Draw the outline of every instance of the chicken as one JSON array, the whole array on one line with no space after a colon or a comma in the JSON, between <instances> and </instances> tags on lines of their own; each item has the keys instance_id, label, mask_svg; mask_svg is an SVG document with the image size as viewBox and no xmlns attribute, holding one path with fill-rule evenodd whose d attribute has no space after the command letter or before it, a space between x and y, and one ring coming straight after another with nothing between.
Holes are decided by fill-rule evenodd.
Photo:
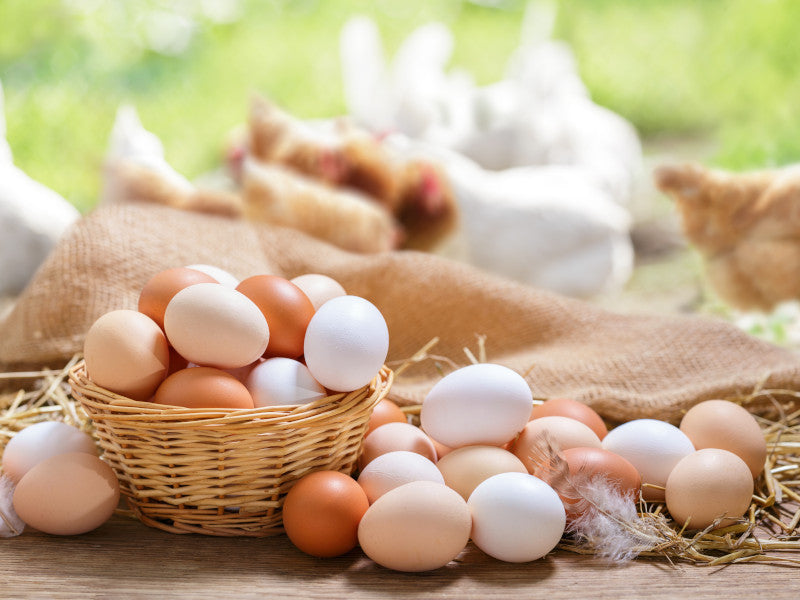
<instances>
[{"instance_id":1,"label":"chicken","mask_svg":"<svg viewBox=\"0 0 800 600\"><path fill-rule=\"evenodd\" d=\"M149 202L184 209L230 217L240 217L243 213L242 199L236 194L221 190L199 188L179 173L165 160L163 147L158 137L143 127L133 106L122 106L118 111L112 131L109 149L104 166L102 202Z\"/></svg>"},{"instance_id":2,"label":"chicken","mask_svg":"<svg viewBox=\"0 0 800 600\"><path fill-rule=\"evenodd\" d=\"M356 252L378 252L395 248L398 240L398 228L390 214L358 192L331 187L292 171L281 165L268 164L249 159L243 163L243 193L245 204L245 217L251 220L270 223L299 230L348 250Z\"/></svg>"},{"instance_id":3,"label":"chicken","mask_svg":"<svg viewBox=\"0 0 800 600\"><path fill-rule=\"evenodd\" d=\"M254 98L251 108L249 150L250 156L263 163L281 165L304 176L332 186L358 192L371 200L400 223L403 247L424 250L430 250L456 228L458 206L444 171L430 160L407 157L388 148L380 140L342 120L312 124L297 119L261 98Z\"/></svg>"},{"instance_id":4,"label":"chicken","mask_svg":"<svg viewBox=\"0 0 800 600\"><path fill-rule=\"evenodd\" d=\"M740 174L708 169L692 163L680 166L661 166L654 173L656 185L675 200L685 235L703 257L709 282L720 297L734 307L744 310L769 310L782 301L800 298L800 164L780 169L756 171Z\"/></svg>"},{"instance_id":5,"label":"chicken","mask_svg":"<svg viewBox=\"0 0 800 600\"><path fill-rule=\"evenodd\" d=\"M29 176L14 164L10 146L6 141L3 91L0 85L0 297L16 295L21 291L64 233L80 216L79 212L62 196Z\"/></svg>"}]
</instances>

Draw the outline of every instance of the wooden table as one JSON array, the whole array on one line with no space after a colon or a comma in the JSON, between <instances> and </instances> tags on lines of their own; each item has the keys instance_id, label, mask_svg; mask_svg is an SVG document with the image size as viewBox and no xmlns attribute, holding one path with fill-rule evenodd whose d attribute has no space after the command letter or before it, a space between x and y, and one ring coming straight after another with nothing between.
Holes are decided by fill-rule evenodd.
<instances>
[{"instance_id":1,"label":"wooden table","mask_svg":"<svg viewBox=\"0 0 800 600\"><path fill-rule=\"evenodd\" d=\"M581 600L587 598L679 598L727 600L740 598L770 600L800 598L800 568L745 564L714 568L641 559L622 567L610 567L594 559L559 551L544 559L525 564L507 564L491 559L471 545L459 556L458 561L434 572L416 574L396 573L377 566L357 550L335 559L315 559L296 550L285 536L261 539L239 538L215 538L196 535L176 535L152 529L126 517L116 516L96 531L78 537L55 537L28 530L18 537L1 541L0 598L215 598L319 598L327 600L365 598L441 598Z\"/></svg>"}]
</instances>

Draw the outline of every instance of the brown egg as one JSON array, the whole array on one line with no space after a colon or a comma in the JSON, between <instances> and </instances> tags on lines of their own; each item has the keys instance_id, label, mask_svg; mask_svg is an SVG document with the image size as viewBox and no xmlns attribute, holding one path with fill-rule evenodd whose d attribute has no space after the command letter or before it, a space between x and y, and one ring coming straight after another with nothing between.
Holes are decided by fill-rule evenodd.
<instances>
[{"instance_id":1,"label":"brown egg","mask_svg":"<svg viewBox=\"0 0 800 600\"><path fill-rule=\"evenodd\" d=\"M314 306L301 289L286 279L270 275L257 275L244 280L235 288L255 303L266 318L270 331L269 345L264 353L264 357L279 357L296 358L303 354L305 333L309 323L315 311Z\"/></svg>"},{"instance_id":2,"label":"brown egg","mask_svg":"<svg viewBox=\"0 0 800 600\"><path fill-rule=\"evenodd\" d=\"M562 451L560 454L568 464L570 474L574 481L590 480L596 477L602 477L617 488L620 493L638 501L639 490L641 486L641 477L637 469L628 461L622 457L602 448L585 447L576 447ZM575 507L576 501L561 497L569 518L577 516L578 512ZM533 474L547 482L551 475L545 471L539 469Z\"/></svg>"},{"instance_id":3,"label":"brown egg","mask_svg":"<svg viewBox=\"0 0 800 600\"><path fill-rule=\"evenodd\" d=\"M143 287L138 300L138 310L152 319L163 329L164 325L164 313L169 302L178 291L197 283L218 283L214 278L200 271L183 267L177 267L160 272L153 276Z\"/></svg>"},{"instance_id":4,"label":"brown egg","mask_svg":"<svg viewBox=\"0 0 800 600\"><path fill-rule=\"evenodd\" d=\"M169 350L166 336L154 321L140 312L129 310L115 310L101 316L88 330L84 344L84 356L88 377L96 384L111 391L135 400L143 401L148 399L166 376L169 364Z\"/></svg>"},{"instance_id":5,"label":"brown egg","mask_svg":"<svg viewBox=\"0 0 800 600\"><path fill-rule=\"evenodd\" d=\"M189 366L189 361L182 356L170 345L169 348L169 366L167 376L171 375L173 373L186 368Z\"/></svg>"},{"instance_id":6,"label":"brown egg","mask_svg":"<svg viewBox=\"0 0 800 600\"><path fill-rule=\"evenodd\" d=\"M590 447L601 448L601 442L595 433L584 423L562 416L549 416L537 418L529 422L511 446L511 450L523 463L532 475L539 465L536 459L536 450L537 446L545 436L557 446L557 450L564 450L576 447Z\"/></svg>"},{"instance_id":7,"label":"brown egg","mask_svg":"<svg viewBox=\"0 0 800 600\"><path fill-rule=\"evenodd\" d=\"M608 432L608 430L603 420L598 413L588 406L580 402L566 398L554 398L548 400L541 404L535 406L532 410L530 418L531 420L547 416L561 416L571 418L585 424L602 440Z\"/></svg>"},{"instance_id":8,"label":"brown egg","mask_svg":"<svg viewBox=\"0 0 800 600\"><path fill-rule=\"evenodd\" d=\"M715 448L727 450L737 455L748 465L754 478L758 476L764 469L767 450L765 439L757 422L751 413L740 405L724 400L709 400L700 403L691 408L682 419L680 429L689 438L696 449Z\"/></svg>"},{"instance_id":9,"label":"brown egg","mask_svg":"<svg viewBox=\"0 0 800 600\"><path fill-rule=\"evenodd\" d=\"M177 372L169 376L157 389L152 401L157 404L196 408L251 409L255 407L252 397L245 386L233 376L219 369L208 367L192 367Z\"/></svg>"},{"instance_id":10,"label":"brown egg","mask_svg":"<svg viewBox=\"0 0 800 600\"><path fill-rule=\"evenodd\" d=\"M24 475L14 491L13 500L14 509L25 523L43 532L55 535L77 535L93 530L110 518L117 506L120 494L118 481L111 467L94 455L81 452L56 455L39 463Z\"/></svg>"},{"instance_id":11,"label":"brown egg","mask_svg":"<svg viewBox=\"0 0 800 600\"><path fill-rule=\"evenodd\" d=\"M376 428L387 423L396 422L407 423L407 418L405 413L393 402L383 398L375 407L370 417L367 430L365 436L370 434Z\"/></svg>"},{"instance_id":12,"label":"brown egg","mask_svg":"<svg viewBox=\"0 0 800 600\"><path fill-rule=\"evenodd\" d=\"M402 450L418 453L435 463L438 458L432 441L422 430L415 426L407 423L391 422L377 428L364 439L361 455L359 459L359 467L362 469L376 457L389 452Z\"/></svg>"},{"instance_id":13,"label":"brown egg","mask_svg":"<svg viewBox=\"0 0 800 600\"><path fill-rule=\"evenodd\" d=\"M319 557L334 557L346 553L358 544L358 526L369 505L366 494L360 485L348 475L333 471L318 471L305 476L296 482L285 498L282 511L284 529L291 542L299 549L308 554Z\"/></svg>"},{"instance_id":14,"label":"brown egg","mask_svg":"<svg viewBox=\"0 0 800 600\"><path fill-rule=\"evenodd\" d=\"M732 524L746 513L750 505L754 488L753 479L750 469L742 459L727 450L708 448L693 453L680 460L672 470L667 480L665 493L667 508L675 521L682 526L688 522L688 529L704 529L713 523L717 518L726 517L720 522L719 527L724 527Z\"/></svg>"},{"instance_id":15,"label":"brown egg","mask_svg":"<svg viewBox=\"0 0 800 600\"><path fill-rule=\"evenodd\" d=\"M373 561L387 568L399 571L410 572L430 571L444 566L459 555L469 541L472 519L468 505L458 493L444 485L430 481L414 481L397 487L378 498L364 515L358 528L358 541L365 554Z\"/></svg>"}]
</instances>

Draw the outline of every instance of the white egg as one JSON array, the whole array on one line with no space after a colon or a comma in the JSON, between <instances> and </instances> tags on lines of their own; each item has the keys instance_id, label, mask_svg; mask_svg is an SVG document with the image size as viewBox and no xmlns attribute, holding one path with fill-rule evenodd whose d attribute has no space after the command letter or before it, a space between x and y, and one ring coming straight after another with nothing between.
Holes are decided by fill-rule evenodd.
<instances>
[{"instance_id":1,"label":"white egg","mask_svg":"<svg viewBox=\"0 0 800 600\"><path fill-rule=\"evenodd\" d=\"M387 356L389 344L388 327L380 311L370 302L360 297L347 295L328 300L313 316L306 331L304 346L304 355L307 366L316 380L328 389L340 392L348 392L367 385L379 372Z\"/></svg>"},{"instance_id":2,"label":"white egg","mask_svg":"<svg viewBox=\"0 0 800 600\"><path fill-rule=\"evenodd\" d=\"M205 264L193 264L186 267L192 269L203 272L213 278L219 283L227 287L234 289L239 285L240 280L228 272L218 267Z\"/></svg>"},{"instance_id":3,"label":"white egg","mask_svg":"<svg viewBox=\"0 0 800 600\"><path fill-rule=\"evenodd\" d=\"M416 481L429 481L444 484L444 480L442 474L433 462L427 458L417 453L408 451L393 451L376 457L363 469L358 478L358 482L365 491L370 504L387 492L404 484Z\"/></svg>"},{"instance_id":4,"label":"white egg","mask_svg":"<svg viewBox=\"0 0 800 600\"><path fill-rule=\"evenodd\" d=\"M492 476L478 485L469 497L468 504L473 518L472 539L476 546L494 558L508 562L525 562L537 559L549 553L558 543L564 533L566 518L564 507L557 493L543 481L529 474L510 472Z\"/></svg>"},{"instance_id":5,"label":"white egg","mask_svg":"<svg viewBox=\"0 0 800 600\"><path fill-rule=\"evenodd\" d=\"M504 445L527 425L533 405L532 393L524 378L509 368L496 364L482 363L461 368L447 375L434 385L425 399L421 411L421 426L429 436L452 449L468 445Z\"/></svg>"},{"instance_id":6,"label":"white egg","mask_svg":"<svg viewBox=\"0 0 800 600\"><path fill-rule=\"evenodd\" d=\"M330 277L319 274L306 274L291 279L291 282L301 289L311 301L316 311L326 302L334 298L346 295L346 292L340 283Z\"/></svg>"},{"instance_id":7,"label":"white egg","mask_svg":"<svg viewBox=\"0 0 800 600\"><path fill-rule=\"evenodd\" d=\"M13 436L6 446L2 458L3 473L16 483L32 468L40 462L56 455L74 452L81 452L97 455L98 451L95 442L88 434L77 428L62 422L48 421L30 425Z\"/></svg>"},{"instance_id":8,"label":"white egg","mask_svg":"<svg viewBox=\"0 0 800 600\"><path fill-rule=\"evenodd\" d=\"M650 484L664 487L670 473L679 461L695 451L693 444L681 430L667 422L651 419L638 419L623 424L611 430L602 441L602 448L621 456L630 462L640 473L643 485L642 494L646 500L659 501L664 499L664 491L650 487L643 484Z\"/></svg>"},{"instance_id":9,"label":"white egg","mask_svg":"<svg viewBox=\"0 0 800 600\"><path fill-rule=\"evenodd\" d=\"M252 396L256 407L295 405L302 405L324 397L326 393L325 389L315 380L306 366L296 360L280 357L275 357L267 360L253 368L246 380L246 385Z\"/></svg>"}]
</instances>

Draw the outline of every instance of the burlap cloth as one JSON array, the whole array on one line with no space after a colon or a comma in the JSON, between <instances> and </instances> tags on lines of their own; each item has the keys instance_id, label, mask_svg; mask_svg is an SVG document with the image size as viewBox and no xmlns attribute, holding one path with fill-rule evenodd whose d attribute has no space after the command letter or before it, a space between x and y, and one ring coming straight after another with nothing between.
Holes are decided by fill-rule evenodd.
<instances>
[{"instance_id":1,"label":"burlap cloth","mask_svg":"<svg viewBox=\"0 0 800 600\"><path fill-rule=\"evenodd\" d=\"M698 317L617 315L588 304L503 280L462 264L427 254L405 251L361 255L345 252L292 230L148 205L103 206L74 226L38 272L0 328L0 362L6 371L20 365L56 365L81 350L85 332L99 315L117 308L136 308L139 290L152 274L170 267L199 263L215 264L241 278L262 272L290 277L309 272L328 274L341 282L348 292L371 300L384 314L390 330L389 362L408 358L436 335L441 339L434 352L466 365L464 346L476 350L476 334L485 336L488 359L526 374L535 397L568 396L585 402L616 422L647 416L675 421L687 407L703 399L729 397L750 392L756 385L800 391L800 358L789 351L760 342L722 321ZM402 403L419 403L441 374L432 360L414 366L394 384L391 397Z\"/></svg>"}]
</instances>

